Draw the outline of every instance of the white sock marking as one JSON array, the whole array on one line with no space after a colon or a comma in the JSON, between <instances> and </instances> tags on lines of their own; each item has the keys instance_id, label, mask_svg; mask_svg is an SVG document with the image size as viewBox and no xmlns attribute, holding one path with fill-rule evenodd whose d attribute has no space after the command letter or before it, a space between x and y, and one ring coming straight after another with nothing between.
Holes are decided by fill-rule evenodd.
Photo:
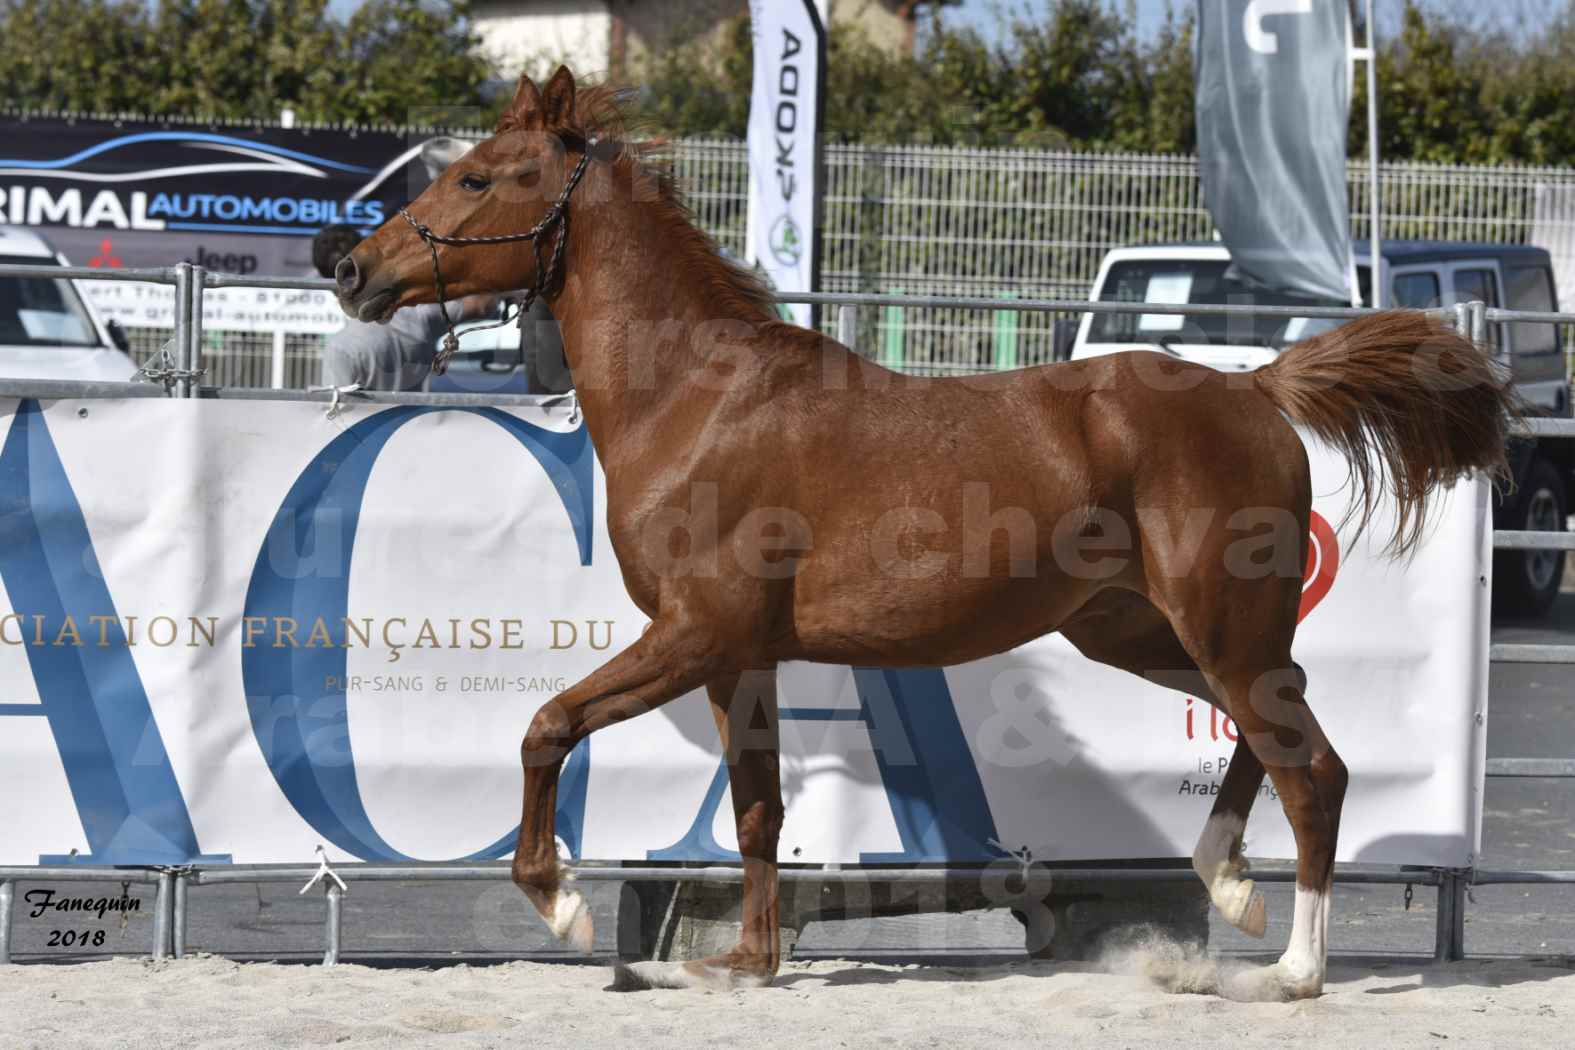
<instances>
[{"instance_id":1,"label":"white sock marking","mask_svg":"<svg viewBox=\"0 0 1575 1050\"><path fill-rule=\"evenodd\" d=\"M1327 950L1327 930L1329 915L1329 893L1325 890L1313 890L1296 885L1293 927L1287 950L1281 957L1280 964L1288 980L1305 994L1315 993L1322 988L1326 972Z\"/></svg>"},{"instance_id":2,"label":"white sock marking","mask_svg":"<svg viewBox=\"0 0 1575 1050\"><path fill-rule=\"evenodd\" d=\"M593 945L593 925L589 910L581 893L560 886L558 892L554 895L551 916L546 918L548 927L558 939L566 942L582 953L589 954ZM564 882L571 880L573 875L565 869L561 877Z\"/></svg>"}]
</instances>

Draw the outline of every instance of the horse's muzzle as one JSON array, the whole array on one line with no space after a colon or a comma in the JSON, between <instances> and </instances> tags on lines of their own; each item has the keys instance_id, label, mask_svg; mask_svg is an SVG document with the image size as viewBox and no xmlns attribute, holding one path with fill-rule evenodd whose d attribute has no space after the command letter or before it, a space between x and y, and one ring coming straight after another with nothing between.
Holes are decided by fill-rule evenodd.
<instances>
[{"instance_id":1,"label":"horse's muzzle","mask_svg":"<svg viewBox=\"0 0 1575 1050\"><path fill-rule=\"evenodd\" d=\"M334 275L337 297L344 312L353 319L366 323L379 323L387 321L393 314L398 297L397 291L392 282L377 280L372 274L377 259L374 255L373 265L364 266L356 260L355 253L350 253L337 264Z\"/></svg>"},{"instance_id":2,"label":"horse's muzzle","mask_svg":"<svg viewBox=\"0 0 1575 1050\"><path fill-rule=\"evenodd\" d=\"M341 299L351 299L360 291L364 281L364 277L352 254L347 254L336 266L334 276L337 287L337 292Z\"/></svg>"}]
</instances>

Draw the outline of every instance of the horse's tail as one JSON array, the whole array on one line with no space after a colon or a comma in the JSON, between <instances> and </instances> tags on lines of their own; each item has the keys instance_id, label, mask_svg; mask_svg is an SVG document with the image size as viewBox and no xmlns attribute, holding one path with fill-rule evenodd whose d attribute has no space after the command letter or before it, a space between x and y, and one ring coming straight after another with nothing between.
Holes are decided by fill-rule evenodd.
<instances>
[{"instance_id":1,"label":"horse's tail","mask_svg":"<svg viewBox=\"0 0 1575 1050\"><path fill-rule=\"evenodd\" d=\"M1350 464L1356 497L1352 510L1359 531L1369 522L1378 497L1387 489L1398 504L1397 522L1385 551L1395 556L1411 553L1420 541L1430 495L1469 471L1480 470L1507 477L1506 440L1510 416L1520 412L1520 400L1497 374L1488 353L1446 325L1418 311L1394 311L1369 315L1298 344L1255 373L1258 388L1291 419L1340 451Z\"/></svg>"}]
</instances>

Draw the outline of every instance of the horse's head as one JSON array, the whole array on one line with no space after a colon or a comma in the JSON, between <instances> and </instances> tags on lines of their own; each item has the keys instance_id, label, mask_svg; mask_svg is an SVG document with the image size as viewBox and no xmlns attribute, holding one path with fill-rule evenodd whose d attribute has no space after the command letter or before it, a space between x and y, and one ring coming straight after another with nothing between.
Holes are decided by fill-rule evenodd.
<instances>
[{"instance_id":1,"label":"horse's head","mask_svg":"<svg viewBox=\"0 0 1575 1050\"><path fill-rule=\"evenodd\" d=\"M440 299L432 252L436 251L444 298L453 299L472 293L513 291L538 285L537 257L550 261L558 232L556 223L541 232L539 253L520 243L444 245L443 240L527 234L541 224L565 190L587 145L576 131L576 83L568 69L560 66L542 90L522 76L515 98L500 119L493 135L454 161L402 215L393 216L340 262L335 273L340 303L348 315L364 321L386 321L397 308ZM423 230L437 239L430 247Z\"/></svg>"}]
</instances>

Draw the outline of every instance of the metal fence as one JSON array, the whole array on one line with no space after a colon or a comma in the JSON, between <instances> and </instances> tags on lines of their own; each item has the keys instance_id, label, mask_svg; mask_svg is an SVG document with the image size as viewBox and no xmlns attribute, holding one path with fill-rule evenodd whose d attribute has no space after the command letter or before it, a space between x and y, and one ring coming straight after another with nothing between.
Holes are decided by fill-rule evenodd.
<instances>
[{"instance_id":1,"label":"metal fence","mask_svg":"<svg viewBox=\"0 0 1575 1050\"><path fill-rule=\"evenodd\" d=\"M1073 299L1086 296L1105 251L1118 245L1212 239L1215 229L1204 202L1195 156L910 146L834 145L825 150L823 290ZM1390 161L1380 164L1380 190L1385 238L1450 239L1542 244L1567 266L1575 261L1575 168L1453 165ZM701 224L737 253L744 249L748 153L741 142L685 140L674 146L674 167ZM1365 241L1369 229L1367 163L1358 159L1347 166L1354 236Z\"/></svg>"},{"instance_id":2,"label":"metal fence","mask_svg":"<svg viewBox=\"0 0 1575 1050\"><path fill-rule=\"evenodd\" d=\"M903 146L831 145L825 151L822 291L837 292L1077 300L1087 296L1105 252L1120 245L1210 239L1215 229L1204 203L1195 156ZM1563 302L1575 302L1575 168L1451 165L1390 161L1379 166L1384 238L1463 239L1544 246L1552 252ZM883 362L904 370L944 373L1050 362L1055 348L1054 314L999 305L990 311L892 306L861 318L859 345L878 347ZM738 256L744 252L748 175L746 144L736 141L680 140L671 149L675 173L702 227ZM323 336L290 336L282 348L256 333L208 332L210 378L223 385L304 388L320 381L316 358ZM1347 168L1354 236L1365 241L1369 226L1367 164L1357 159ZM132 334L140 364L171 336L168 329L139 329ZM288 361L282 372L275 365L281 353Z\"/></svg>"},{"instance_id":3,"label":"metal fence","mask_svg":"<svg viewBox=\"0 0 1575 1050\"><path fill-rule=\"evenodd\" d=\"M211 358L202 328L202 297L208 287L332 288L330 281L219 275L184 263L171 268L113 272L37 266L0 266L0 276L42 276L145 281L175 285L177 326L151 376L159 384L0 380L0 397L107 398L155 396L273 398L329 402L336 393L234 389L200 384ZM157 885L151 954L156 958L184 955L188 886L212 884L322 881L326 891L324 963L333 964L341 952L342 889L319 868L181 867L103 868L73 867L0 867L0 964L10 960L14 884L19 881L130 882ZM1465 957L1464 918L1471 884L1575 884L1575 870L1498 870L1481 867L1365 870L1337 864L1334 881L1343 884L1425 885L1438 888L1434 958L1451 961ZM1013 312L1058 314L1139 312L1350 319L1372 311L1351 309L1090 302L1026 299L1010 301ZM1003 301L987 297L931 296L894 297L864 293L809 293L783 296L783 301L827 306L841 334L857 332L860 310L916 309L998 312ZM781 873L786 881L932 883L980 877L980 868L849 869L788 865ZM499 880L510 877L507 864L357 865L339 872L352 881ZM742 869L728 866L678 867L576 865L576 877L589 881L741 882ZM1481 342L1491 322L1573 323L1575 314L1513 312L1470 302L1442 312L1462 332ZM1051 878L1171 882L1194 880L1190 867L1045 868ZM1500 758L1486 761L1486 777L1575 778L1575 759ZM1496 663L1575 664L1575 645L1491 645L1488 659ZM356 394L349 395L372 403L425 404L540 404L545 399L486 395ZM1575 549L1575 532L1494 532L1494 549ZM1575 439L1575 419L1524 420L1530 435ZM1254 871L1254 877L1267 882L1291 882L1292 871Z\"/></svg>"},{"instance_id":4,"label":"metal fence","mask_svg":"<svg viewBox=\"0 0 1575 1050\"><path fill-rule=\"evenodd\" d=\"M1087 297L1105 252L1120 245L1212 239L1215 227L1204 203L1197 159L1190 156L904 146L836 145L825 150L822 291L1077 300ZM1564 301L1575 301L1575 168L1451 165L1395 162L1379 164L1383 237L1539 244L1552 252ZM860 344L878 345L894 366L958 371L986 361L1050 362L1055 344L1052 316L1003 308L985 314L938 309L915 313L896 310L865 318ZM673 151L676 173L703 227L738 254L744 250L748 155L742 142L684 141ZM1347 165L1354 237L1365 241L1370 227L1368 164L1362 159Z\"/></svg>"}]
</instances>

